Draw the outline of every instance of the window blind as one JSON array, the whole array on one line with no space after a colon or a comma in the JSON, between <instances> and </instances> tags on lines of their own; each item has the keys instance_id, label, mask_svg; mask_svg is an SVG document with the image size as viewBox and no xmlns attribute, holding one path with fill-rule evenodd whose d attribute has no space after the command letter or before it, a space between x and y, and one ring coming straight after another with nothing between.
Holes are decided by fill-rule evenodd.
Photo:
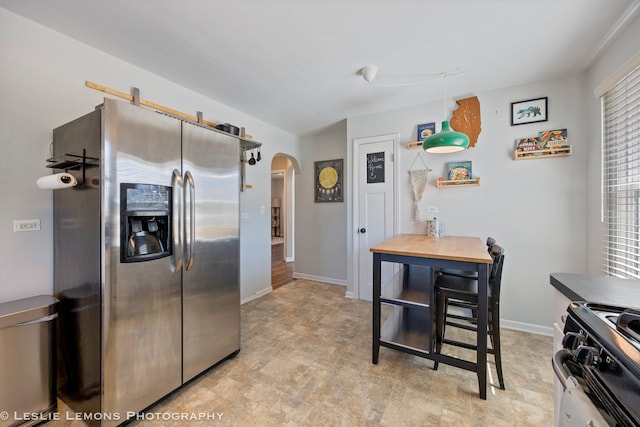
<instances>
[{"instance_id":1,"label":"window blind","mask_svg":"<svg viewBox=\"0 0 640 427\"><path fill-rule=\"evenodd\" d=\"M636 67L633 71L616 84L604 94L602 99L603 113L603 208L605 227L604 252L604 272L610 276L640 279L640 67Z\"/></svg>"}]
</instances>

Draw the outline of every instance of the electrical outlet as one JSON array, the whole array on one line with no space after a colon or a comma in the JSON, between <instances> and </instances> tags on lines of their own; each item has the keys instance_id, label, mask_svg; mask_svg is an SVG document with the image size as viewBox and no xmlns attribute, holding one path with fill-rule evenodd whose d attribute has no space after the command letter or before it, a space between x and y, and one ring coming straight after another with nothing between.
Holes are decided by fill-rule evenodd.
<instances>
[{"instance_id":1,"label":"electrical outlet","mask_svg":"<svg viewBox=\"0 0 640 427\"><path fill-rule=\"evenodd\" d=\"M436 206L428 206L427 209L427 213L437 213L438 211L438 207Z\"/></svg>"},{"instance_id":2,"label":"electrical outlet","mask_svg":"<svg viewBox=\"0 0 640 427\"><path fill-rule=\"evenodd\" d=\"M41 229L41 221L38 219L34 219L30 220L14 220L13 225L13 231L16 232L33 231L37 231Z\"/></svg>"}]
</instances>

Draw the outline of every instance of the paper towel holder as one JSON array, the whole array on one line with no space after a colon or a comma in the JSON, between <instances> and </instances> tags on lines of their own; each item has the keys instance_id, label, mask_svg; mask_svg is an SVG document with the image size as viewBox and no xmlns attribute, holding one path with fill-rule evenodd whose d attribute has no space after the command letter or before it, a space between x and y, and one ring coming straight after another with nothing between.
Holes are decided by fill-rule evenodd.
<instances>
[{"instance_id":1,"label":"paper towel holder","mask_svg":"<svg viewBox=\"0 0 640 427\"><path fill-rule=\"evenodd\" d=\"M99 158L89 157L86 154L86 149L83 149L82 155L70 154L64 154L56 157L48 158L46 167L49 168L63 170L66 172L70 170L77 170L82 168L82 179L80 183L84 185L86 178L86 168L97 167L98 165Z\"/></svg>"}]
</instances>

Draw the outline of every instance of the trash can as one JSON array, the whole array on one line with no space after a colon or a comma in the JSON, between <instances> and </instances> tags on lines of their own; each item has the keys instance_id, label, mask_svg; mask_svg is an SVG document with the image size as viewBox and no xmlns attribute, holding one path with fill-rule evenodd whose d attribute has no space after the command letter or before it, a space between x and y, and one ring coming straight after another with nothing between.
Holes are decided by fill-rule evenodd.
<instances>
[{"instance_id":1,"label":"trash can","mask_svg":"<svg viewBox=\"0 0 640 427\"><path fill-rule=\"evenodd\" d=\"M0 304L0 427L33 425L50 419L57 408L55 373L55 332L57 312L57 299L52 296L42 295Z\"/></svg>"}]
</instances>

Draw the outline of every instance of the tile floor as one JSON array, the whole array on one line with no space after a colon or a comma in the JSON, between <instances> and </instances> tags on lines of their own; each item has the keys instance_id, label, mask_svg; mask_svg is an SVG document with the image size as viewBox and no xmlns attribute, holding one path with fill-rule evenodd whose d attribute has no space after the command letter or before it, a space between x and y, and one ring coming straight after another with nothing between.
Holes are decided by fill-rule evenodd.
<instances>
[{"instance_id":1,"label":"tile floor","mask_svg":"<svg viewBox=\"0 0 640 427\"><path fill-rule=\"evenodd\" d=\"M438 371L432 371L432 361L381 347L379 365L371 364L371 303L344 298L345 287L298 279L242 306L242 332L241 351L236 357L224 362L148 409L147 420L135 421L130 425L141 426L185 425L221 426L553 426L553 375L551 366L552 338L503 329L503 360L506 390L489 387L486 402L478 397L477 379L474 373L441 364ZM48 422L47 427L82 425L82 423L63 420ZM491 364L489 381L495 380L495 370ZM187 416L192 419L179 421L168 419ZM458 350L445 347L442 351L454 353ZM59 412L64 413L66 409L62 403Z\"/></svg>"}]
</instances>

